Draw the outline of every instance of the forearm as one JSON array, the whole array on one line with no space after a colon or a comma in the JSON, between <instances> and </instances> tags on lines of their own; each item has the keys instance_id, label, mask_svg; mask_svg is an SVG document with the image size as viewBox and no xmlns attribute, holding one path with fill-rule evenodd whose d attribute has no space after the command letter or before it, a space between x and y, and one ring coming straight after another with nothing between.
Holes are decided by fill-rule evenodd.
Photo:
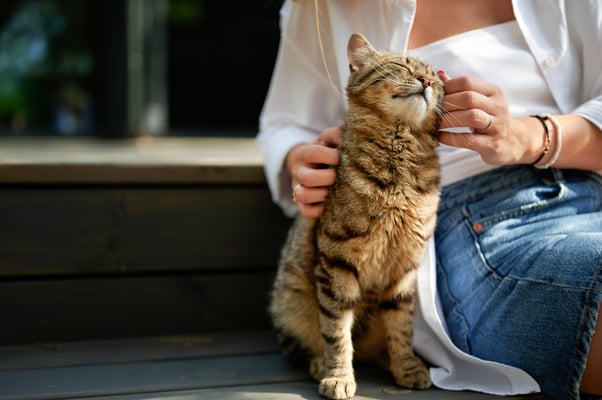
<instances>
[{"instance_id":1,"label":"forearm","mask_svg":"<svg viewBox=\"0 0 602 400\"><path fill-rule=\"evenodd\" d=\"M562 145L562 150L557 161L553 166L557 168L568 168L588 170L602 170L602 131L586 119L576 115L562 115L556 117L562 127L563 136Z\"/></svg>"},{"instance_id":2,"label":"forearm","mask_svg":"<svg viewBox=\"0 0 602 400\"><path fill-rule=\"evenodd\" d=\"M551 166L557 168L591 170L602 170L602 131L593 124L584 118L576 115L556 115L555 117L562 129L561 150L556 161ZM541 123L533 117L518 119L520 127L528 132L537 132L541 131L541 135L528 135L531 139L529 149L525 154L523 161L528 164L534 162L544 150L544 131ZM549 151L536 165L544 165L552 160L554 151L558 145L556 127L549 121L545 121L550 133L551 142Z\"/></svg>"}]
</instances>

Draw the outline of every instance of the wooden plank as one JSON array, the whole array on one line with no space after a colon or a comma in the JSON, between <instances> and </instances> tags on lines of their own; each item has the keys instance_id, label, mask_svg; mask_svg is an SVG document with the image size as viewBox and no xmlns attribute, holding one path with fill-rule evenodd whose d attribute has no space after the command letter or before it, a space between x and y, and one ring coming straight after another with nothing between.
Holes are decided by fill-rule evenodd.
<instances>
[{"instance_id":1,"label":"wooden plank","mask_svg":"<svg viewBox=\"0 0 602 400\"><path fill-rule=\"evenodd\" d=\"M247 271L229 271L169 276L97 277L70 279L0 281L0 344L30 344L35 342L52 343L67 341L171 335L194 335L200 332L214 332L271 329L271 324L267 312L269 292L273 276L273 269Z\"/></svg>"},{"instance_id":2,"label":"wooden plank","mask_svg":"<svg viewBox=\"0 0 602 400\"><path fill-rule=\"evenodd\" d=\"M303 368L296 368L284 362L280 355L263 355L226 357L204 360L165 360L156 362L41 370L28 370L0 373L0 387L6 388L1 399L12 400L29 400L65 398L83 399L92 397L107 400L196 400L236 400L241 398L253 400L264 400L321 399L317 391L318 383L310 379ZM435 388L424 390L412 390L399 387L385 371L373 368L358 371L358 391L355 400L386 400L400 397L417 400L550 400L546 396L539 394L524 396L499 396L467 391L447 391ZM24 385L25 380L31 383Z\"/></svg>"},{"instance_id":3,"label":"wooden plank","mask_svg":"<svg viewBox=\"0 0 602 400\"><path fill-rule=\"evenodd\" d=\"M27 400L68 398L85 396L98 396L114 394L149 393L160 391L182 390L243 385L262 383L287 382L307 379L306 373L292 367L286 363L280 354L266 354L264 355L245 355L229 357L174 359L117 364L97 365L81 365L77 366L45 369L25 369L0 372L0 386L3 400Z\"/></svg>"},{"instance_id":4,"label":"wooden plank","mask_svg":"<svg viewBox=\"0 0 602 400\"><path fill-rule=\"evenodd\" d=\"M76 183L155 183L170 184L193 183L225 183L262 184L266 182L263 173L263 160L254 138L172 137L148 137L113 139L103 139L92 137L0 137L0 183L39 183L43 184Z\"/></svg>"},{"instance_id":5,"label":"wooden plank","mask_svg":"<svg viewBox=\"0 0 602 400\"><path fill-rule=\"evenodd\" d=\"M177 335L91 341L64 342L37 342L21 345L0 346L0 372L19 369L34 369L99 364L122 363L178 358L199 358L203 357L245 355L275 353L279 351L275 333L269 330L261 331L251 330L243 333L233 332L206 333L191 335Z\"/></svg>"},{"instance_id":6,"label":"wooden plank","mask_svg":"<svg viewBox=\"0 0 602 400\"><path fill-rule=\"evenodd\" d=\"M205 165L158 165L152 164L130 165L125 164L101 165L27 164L20 165L0 165L0 183L13 184L33 183L38 184L162 184L166 185L183 184L213 183L220 184L260 184L265 182L264 172L262 166L251 166L229 165L225 166Z\"/></svg>"},{"instance_id":7,"label":"wooden plank","mask_svg":"<svg viewBox=\"0 0 602 400\"><path fill-rule=\"evenodd\" d=\"M290 222L272 202L268 190L263 186L187 185L183 186L85 187L0 187L0 277L37 275L189 270L226 267L235 268L275 265Z\"/></svg>"}]
</instances>

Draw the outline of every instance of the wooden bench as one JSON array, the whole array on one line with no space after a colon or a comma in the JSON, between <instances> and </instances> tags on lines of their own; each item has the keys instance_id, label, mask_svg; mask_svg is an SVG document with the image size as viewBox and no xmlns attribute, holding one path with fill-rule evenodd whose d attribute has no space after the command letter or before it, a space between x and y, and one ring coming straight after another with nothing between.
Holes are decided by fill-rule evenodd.
<instances>
[{"instance_id":1,"label":"wooden bench","mask_svg":"<svg viewBox=\"0 0 602 400\"><path fill-rule=\"evenodd\" d=\"M0 312L3 327L0 331L0 344L41 341L95 339L243 329L269 329L265 306L276 259L289 222L271 201L264 179L260 156L253 139L172 138L106 139L49 137L45 138L0 138Z\"/></svg>"},{"instance_id":2,"label":"wooden bench","mask_svg":"<svg viewBox=\"0 0 602 400\"><path fill-rule=\"evenodd\" d=\"M306 371L287 364L277 348L267 313L268 298L278 254L290 222L272 202L263 176L262 161L253 139L171 138L108 139L43 137L35 138L0 138L0 399L94 399L117 400L160 399L181 400L204 399L317 399L317 384L309 379ZM447 392L435 389L417 393L396 387L387 373L365 365L359 369L359 399L492 399L497 397L477 393Z\"/></svg>"}]
</instances>

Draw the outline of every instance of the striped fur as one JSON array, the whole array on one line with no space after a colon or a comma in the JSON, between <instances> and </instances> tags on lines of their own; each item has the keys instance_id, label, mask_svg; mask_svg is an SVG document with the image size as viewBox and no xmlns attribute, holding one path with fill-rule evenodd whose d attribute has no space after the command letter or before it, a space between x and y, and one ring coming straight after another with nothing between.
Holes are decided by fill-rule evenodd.
<instances>
[{"instance_id":1,"label":"striped fur","mask_svg":"<svg viewBox=\"0 0 602 400\"><path fill-rule=\"evenodd\" d=\"M423 254L427 240L433 233L439 199L439 167L435 149L437 145L436 133L440 118L440 102L443 96L443 84L430 67L415 59L376 51L363 36L356 34L350 38L348 49L351 72L347 88L348 107L337 177L326 201L323 215L318 219L296 218L283 247L269 309L286 353L308 356L311 376L320 381L319 394L331 399L346 399L355 395L356 385L352 363L354 358L378 363L390 370L399 385L411 388L430 387L429 371L412 350L412 319L415 300L416 268Z\"/></svg>"}]
</instances>

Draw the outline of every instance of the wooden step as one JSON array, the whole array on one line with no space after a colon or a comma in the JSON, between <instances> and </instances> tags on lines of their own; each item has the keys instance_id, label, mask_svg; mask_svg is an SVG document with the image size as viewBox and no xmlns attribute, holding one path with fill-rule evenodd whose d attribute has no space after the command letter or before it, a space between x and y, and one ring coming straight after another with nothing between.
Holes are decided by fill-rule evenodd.
<instances>
[{"instance_id":1,"label":"wooden step","mask_svg":"<svg viewBox=\"0 0 602 400\"><path fill-rule=\"evenodd\" d=\"M317 392L317 383L308 378L306 368L293 366L286 362L276 346L274 334L269 331L218 333L200 335L155 337L134 339L57 343L34 343L27 345L0 347L0 400L93 399L116 400L140 400L144 399L181 400L211 399L228 400L242 399L261 400L321 399ZM424 391L414 391L397 387L387 372L370 366L359 366L358 371L358 399L391 399L400 398L418 400L452 399L463 400L516 399L540 400L546 398L541 395L502 397L473 392L450 392L434 388Z\"/></svg>"}]
</instances>

